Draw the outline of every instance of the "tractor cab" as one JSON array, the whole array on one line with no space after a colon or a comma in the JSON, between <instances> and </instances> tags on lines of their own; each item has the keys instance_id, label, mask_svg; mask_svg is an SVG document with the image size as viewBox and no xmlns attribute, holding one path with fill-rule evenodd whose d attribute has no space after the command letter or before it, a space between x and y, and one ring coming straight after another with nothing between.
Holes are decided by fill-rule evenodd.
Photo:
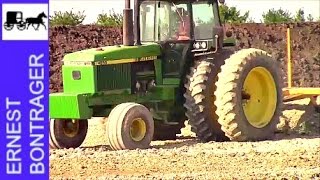
<instances>
[{"instance_id":1,"label":"tractor cab","mask_svg":"<svg viewBox=\"0 0 320 180\"><path fill-rule=\"evenodd\" d=\"M164 78L176 78L183 75L184 66L189 66L188 60L191 60L190 56L199 55L213 51L222 46L223 38L223 29L221 25L218 8L218 4L217 0L146 0L139 1L140 31L141 43L156 42L160 44L162 48L163 56L162 55L163 74Z\"/></svg>"},{"instance_id":2,"label":"tractor cab","mask_svg":"<svg viewBox=\"0 0 320 180\"><path fill-rule=\"evenodd\" d=\"M140 24L140 34L142 42L149 42L182 41L191 40L189 41L198 40L214 40L216 34L220 36L222 31L218 31L221 29L221 25L218 10L218 2L215 0L182 0L178 1L166 0L141 0L139 8ZM205 48L198 47L198 48L205 49Z\"/></svg>"}]
</instances>

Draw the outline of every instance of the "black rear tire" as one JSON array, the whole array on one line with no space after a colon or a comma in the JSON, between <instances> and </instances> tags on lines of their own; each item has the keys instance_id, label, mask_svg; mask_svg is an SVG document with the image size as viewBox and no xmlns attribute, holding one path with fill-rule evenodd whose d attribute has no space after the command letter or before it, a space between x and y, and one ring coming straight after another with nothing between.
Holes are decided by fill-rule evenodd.
<instances>
[{"instance_id":1,"label":"black rear tire","mask_svg":"<svg viewBox=\"0 0 320 180\"><path fill-rule=\"evenodd\" d=\"M209 60L205 59L196 62L194 67L191 68L189 76L189 81L185 84L186 92L184 96L186 99L184 106L186 109L186 115L189 119L189 122L198 139L203 142L214 141L227 141L228 139L224 133L221 129L221 125L217 122L218 118L215 112L216 108L214 103L215 99L214 92L216 88L215 83L217 81L217 77L220 68L218 63L213 63Z\"/></svg>"}]
</instances>

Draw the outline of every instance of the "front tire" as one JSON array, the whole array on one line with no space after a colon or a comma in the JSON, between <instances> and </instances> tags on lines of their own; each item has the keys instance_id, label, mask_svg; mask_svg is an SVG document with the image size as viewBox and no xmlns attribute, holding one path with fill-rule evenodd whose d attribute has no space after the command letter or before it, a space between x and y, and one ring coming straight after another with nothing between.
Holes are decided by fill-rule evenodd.
<instances>
[{"instance_id":1,"label":"front tire","mask_svg":"<svg viewBox=\"0 0 320 180\"><path fill-rule=\"evenodd\" d=\"M149 147L154 135L154 123L152 115L148 109L144 106L136 103L123 103L116 106L111 112L108 118L107 126L106 131L107 129L107 137L110 145L113 150L136 149L145 149Z\"/></svg>"},{"instance_id":2,"label":"front tire","mask_svg":"<svg viewBox=\"0 0 320 180\"><path fill-rule=\"evenodd\" d=\"M54 149L75 148L79 147L82 144L86 137L88 126L88 120L77 120L73 121L69 119L50 119L50 128L49 141L50 147Z\"/></svg>"},{"instance_id":3,"label":"front tire","mask_svg":"<svg viewBox=\"0 0 320 180\"><path fill-rule=\"evenodd\" d=\"M280 119L282 112L282 90L283 84L280 66L265 52L261 50L250 48L252 49L245 49L238 52L225 61L225 64L218 76L217 89L215 93L217 98L215 103L217 107L216 113L219 117L218 121L221 125L222 129L229 138L234 141L252 141L269 139L273 137Z\"/></svg>"}]
</instances>

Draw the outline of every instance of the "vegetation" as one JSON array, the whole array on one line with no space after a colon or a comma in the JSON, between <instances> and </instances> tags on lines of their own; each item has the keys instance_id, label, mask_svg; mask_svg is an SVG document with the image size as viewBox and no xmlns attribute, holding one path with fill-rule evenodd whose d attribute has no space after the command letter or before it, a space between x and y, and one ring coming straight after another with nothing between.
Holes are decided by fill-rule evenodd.
<instances>
[{"instance_id":1,"label":"vegetation","mask_svg":"<svg viewBox=\"0 0 320 180\"><path fill-rule=\"evenodd\" d=\"M308 14L307 19L309 22L312 22L314 19L311 14Z\"/></svg>"},{"instance_id":2,"label":"vegetation","mask_svg":"<svg viewBox=\"0 0 320 180\"><path fill-rule=\"evenodd\" d=\"M84 14L84 10L83 12L74 12L71 10L72 11L67 12L69 11L64 12L58 11L60 12L54 12L54 15L49 17L49 20L50 26L59 26L63 25L68 26L66 25L74 26L82 24L87 15Z\"/></svg>"},{"instance_id":3,"label":"vegetation","mask_svg":"<svg viewBox=\"0 0 320 180\"><path fill-rule=\"evenodd\" d=\"M230 7L226 5L221 5L219 9L220 17L221 17L221 21L227 23L244 23L248 22L249 15L249 11L245 12L244 15L240 15L240 10L237 10L236 7Z\"/></svg>"},{"instance_id":4,"label":"vegetation","mask_svg":"<svg viewBox=\"0 0 320 180\"><path fill-rule=\"evenodd\" d=\"M271 9L266 12L262 14L262 23L278 23L301 22L312 22L316 21L320 22L320 16L317 20L309 13L306 17L303 9L299 9L294 16L287 11L280 8L281 9ZM73 12L72 10L68 12L54 12L54 15L50 16L50 26L67 25L74 26L82 24L86 16L84 12ZM254 20L251 18L249 18L249 11L247 11L241 15L240 11L235 7L224 5L220 5L219 11L221 19L223 23L254 23ZM108 13L103 13L99 14L95 23L95 24L103 26L114 27L122 27L122 22L123 14L115 13L113 10Z\"/></svg>"},{"instance_id":5,"label":"vegetation","mask_svg":"<svg viewBox=\"0 0 320 180\"><path fill-rule=\"evenodd\" d=\"M301 9L299 9L296 13L295 18L295 22L305 22L304 13L305 12Z\"/></svg>"},{"instance_id":6,"label":"vegetation","mask_svg":"<svg viewBox=\"0 0 320 180\"><path fill-rule=\"evenodd\" d=\"M115 13L114 10L110 11L109 14L105 13L103 13L99 14L97 20L96 24L99 25L110 27L121 27L123 22L123 15L118 13Z\"/></svg>"},{"instance_id":7,"label":"vegetation","mask_svg":"<svg viewBox=\"0 0 320 180\"><path fill-rule=\"evenodd\" d=\"M280 23L299 22L306 22L306 21L310 22L314 22L314 19L311 14L308 14L307 18L306 16L305 18L305 13L303 9L300 8L296 13L295 15L290 14L289 12L284 10L280 8L281 9L275 10L276 9L271 9L267 12L262 15L264 24L265 23Z\"/></svg>"},{"instance_id":8,"label":"vegetation","mask_svg":"<svg viewBox=\"0 0 320 180\"><path fill-rule=\"evenodd\" d=\"M288 22L292 22L293 20L290 13L287 11L282 10L281 8L277 10L273 9L267 10L269 11L265 13L264 12L262 16L263 18L263 22L266 23L277 23Z\"/></svg>"}]
</instances>

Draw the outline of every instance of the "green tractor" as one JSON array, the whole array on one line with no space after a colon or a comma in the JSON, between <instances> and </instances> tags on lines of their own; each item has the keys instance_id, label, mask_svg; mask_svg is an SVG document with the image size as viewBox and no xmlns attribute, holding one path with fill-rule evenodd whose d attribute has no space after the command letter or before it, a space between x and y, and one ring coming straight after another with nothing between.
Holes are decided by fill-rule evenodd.
<instances>
[{"instance_id":1,"label":"green tractor","mask_svg":"<svg viewBox=\"0 0 320 180\"><path fill-rule=\"evenodd\" d=\"M134 0L134 13L130 6L130 0L126 0L125 4L123 24L123 45L110 46L79 51L65 55L63 61L62 72L64 92L50 94L50 147L55 148L75 148L80 146L86 137L88 126L88 120L97 117L107 117L106 130L107 143L115 150L148 148L152 140L175 139L187 119L198 139L203 142L216 141L254 141L272 138L281 114L282 96L282 78L279 66L267 53L261 50L252 48L235 51L235 41L231 38L231 34L225 32L219 17L219 4L224 1L212 0Z\"/></svg>"}]
</instances>

